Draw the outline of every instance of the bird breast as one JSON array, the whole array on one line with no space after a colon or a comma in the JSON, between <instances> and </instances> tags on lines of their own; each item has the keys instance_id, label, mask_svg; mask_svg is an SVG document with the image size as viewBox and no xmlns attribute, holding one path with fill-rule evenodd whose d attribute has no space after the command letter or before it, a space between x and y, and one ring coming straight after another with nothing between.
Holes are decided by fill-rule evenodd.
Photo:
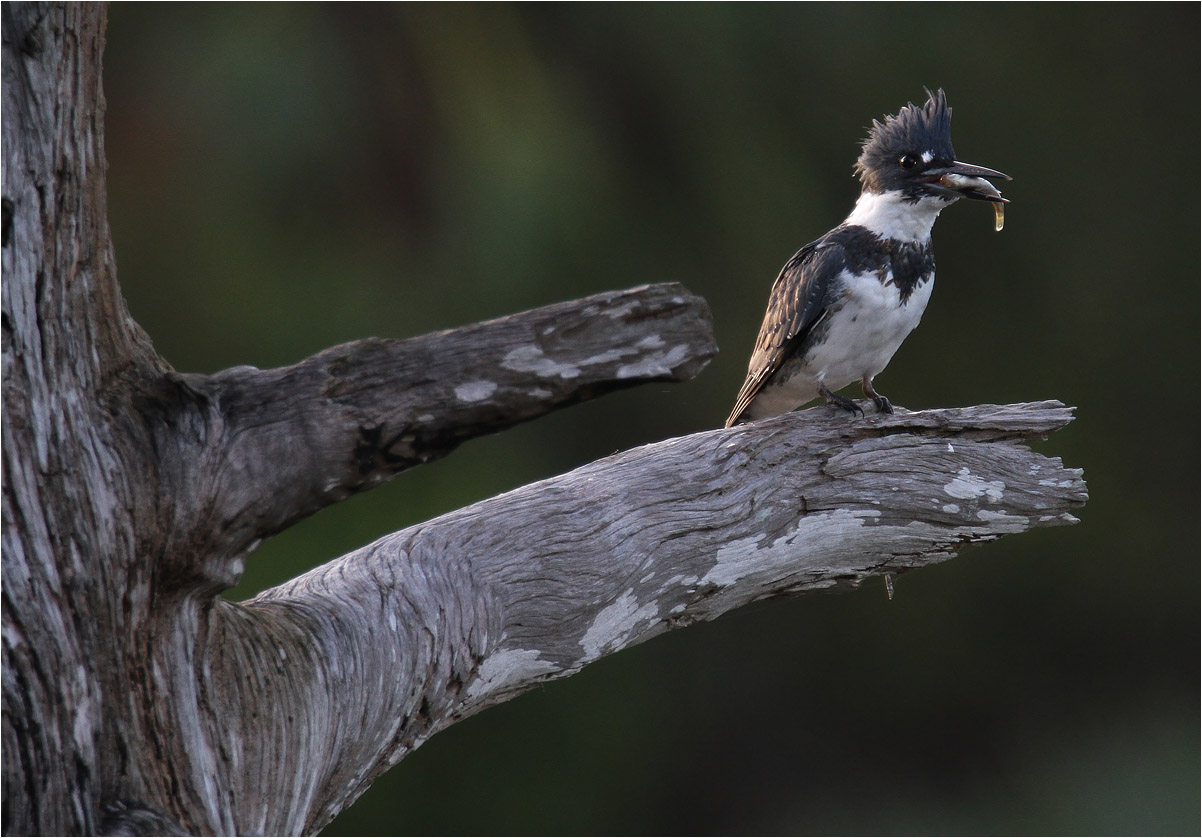
<instances>
[{"instance_id":1,"label":"bird breast","mask_svg":"<svg viewBox=\"0 0 1202 838\"><path fill-rule=\"evenodd\" d=\"M900 288L893 282L892 271L859 273L844 271L840 276L842 292L814 333L803 366L833 391L866 377L872 378L884 369L909 333L917 326L929 300L934 280L933 272L923 276L904 299Z\"/></svg>"}]
</instances>

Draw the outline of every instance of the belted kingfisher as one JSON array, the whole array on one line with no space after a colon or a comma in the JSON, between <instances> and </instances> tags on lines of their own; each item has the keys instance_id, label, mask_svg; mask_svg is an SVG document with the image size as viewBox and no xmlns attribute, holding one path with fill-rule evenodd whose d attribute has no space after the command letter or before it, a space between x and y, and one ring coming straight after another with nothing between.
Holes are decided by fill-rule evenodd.
<instances>
[{"instance_id":1,"label":"belted kingfisher","mask_svg":"<svg viewBox=\"0 0 1202 838\"><path fill-rule=\"evenodd\" d=\"M853 211L843 223L797 252L783 267L771 291L768 307L750 360L748 373L725 427L791 411L818 397L851 413L864 413L855 402L834 392L857 380L880 412L893 413L889 400L873 389L873 378L884 369L903 341L917 325L929 299L934 281L935 263L930 243L932 226L941 211L961 197L995 202L997 229L1001 230L1001 204L1008 202L986 178L1012 179L999 171L956 161L950 135L951 109L941 88L920 107L910 104L881 122L874 120L855 168L863 188Z\"/></svg>"}]
</instances>

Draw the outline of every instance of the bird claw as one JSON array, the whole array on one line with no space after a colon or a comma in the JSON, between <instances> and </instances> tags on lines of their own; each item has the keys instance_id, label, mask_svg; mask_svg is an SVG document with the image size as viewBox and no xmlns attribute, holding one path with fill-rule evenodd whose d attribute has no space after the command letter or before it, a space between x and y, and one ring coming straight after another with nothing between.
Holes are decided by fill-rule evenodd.
<instances>
[{"instance_id":1,"label":"bird claw","mask_svg":"<svg viewBox=\"0 0 1202 838\"><path fill-rule=\"evenodd\" d=\"M858 414L861 418L865 415L863 409L854 401L846 397L831 393L826 398L827 403L855 415Z\"/></svg>"},{"instance_id":2,"label":"bird claw","mask_svg":"<svg viewBox=\"0 0 1202 838\"><path fill-rule=\"evenodd\" d=\"M886 414L893 414L894 410L889 399L883 396L878 395L872 398L872 400L877 408L878 412Z\"/></svg>"}]
</instances>

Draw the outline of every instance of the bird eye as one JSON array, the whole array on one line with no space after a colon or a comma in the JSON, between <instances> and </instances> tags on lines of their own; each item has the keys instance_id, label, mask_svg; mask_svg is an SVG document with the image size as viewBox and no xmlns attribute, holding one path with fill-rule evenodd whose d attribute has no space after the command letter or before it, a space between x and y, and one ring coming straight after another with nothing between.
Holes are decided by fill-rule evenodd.
<instances>
[{"instance_id":1,"label":"bird eye","mask_svg":"<svg viewBox=\"0 0 1202 838\"><path fill-rule=\"evenodd\" d=\"M919 160L915 155L909 154L904 154L899 160L900 166L905 169L912 169L918 164Z\"/></svg>"}]
</instances>

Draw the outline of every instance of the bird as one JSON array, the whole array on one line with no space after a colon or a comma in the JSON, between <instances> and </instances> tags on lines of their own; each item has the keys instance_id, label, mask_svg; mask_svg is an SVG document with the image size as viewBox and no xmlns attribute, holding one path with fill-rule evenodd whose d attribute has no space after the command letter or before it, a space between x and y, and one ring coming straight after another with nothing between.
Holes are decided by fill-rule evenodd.
<instances>
[{"instance_id":1,"label":"bird","mask_svg":"<svg viewBox=\"0 0 1202 838\"><path fill-rule=\"evenodd\" d=\"M1009 202L988 179L1012 180L1000 171L957 161L951 139L951 108L941 87L920 106L909 103L895 114L872 122L855 167L862 191L852 212L841 224L799 250L782 268L773 286L746 375L725 427L790 412L817 398L853 414L864 415L858 403L835 392L857 381L880 413L893 413L891 401L874 389L873 380L888 364L908 334L918 325L934 285L935 262L931 246L931 228L942 210L961 198L994 202L997 230L1002 230L1002 204Z\"/></svg>"}]
</instances>

